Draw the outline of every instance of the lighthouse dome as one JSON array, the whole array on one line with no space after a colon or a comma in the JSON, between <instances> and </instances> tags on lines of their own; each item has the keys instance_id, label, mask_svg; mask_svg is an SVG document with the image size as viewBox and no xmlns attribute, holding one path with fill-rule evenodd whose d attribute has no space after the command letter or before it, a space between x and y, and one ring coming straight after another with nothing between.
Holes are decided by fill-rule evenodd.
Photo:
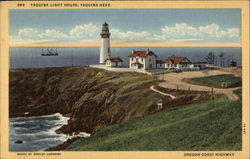
<instances>
[{"instance_id":1,"label":"lighthouse dome","mask_svg":"<svg viewBox=\"0 0 250 159\"><path fill-rule=\"evenodd\" d=\"M101 34L102 36L105 35L109 37L110 33L109 32L109 25L105 22L102 26L102 30Z\"/></svg>"}]
</instances>

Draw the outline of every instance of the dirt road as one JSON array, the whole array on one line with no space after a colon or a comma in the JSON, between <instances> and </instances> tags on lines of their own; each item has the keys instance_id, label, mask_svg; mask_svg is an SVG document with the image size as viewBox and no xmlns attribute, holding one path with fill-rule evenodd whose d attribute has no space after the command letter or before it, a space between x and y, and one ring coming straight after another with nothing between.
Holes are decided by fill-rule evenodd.
<instances>
[{"instance_id":1,"label":"dirt road","mask_svg":"<svg viewBox=\"0 0 250 159\"><path fill-rule=\"evenodd\" d=\"M230 74L232 73L216 70L206 70L202 71L194 71L178 73L169 73L164 75L164 77L165 82L160 83L159 86L167 88L176 89L180 89L189 90L187 89L193 90L210 92L212 91L212 87L203 86L191 84L182 81L182 79L187 78L205 77L208 76L223 74ZM228 98L231 101L235 101L239 99L239 97L235 94L232 92L235 90L240 88L241 87L236 87L234 88L221 89L219 88L213 88L214 93L221 94L225 94ZM162 77L163 75L158 75L158 78L162 80Z\"/></svg>"}]
</instances>

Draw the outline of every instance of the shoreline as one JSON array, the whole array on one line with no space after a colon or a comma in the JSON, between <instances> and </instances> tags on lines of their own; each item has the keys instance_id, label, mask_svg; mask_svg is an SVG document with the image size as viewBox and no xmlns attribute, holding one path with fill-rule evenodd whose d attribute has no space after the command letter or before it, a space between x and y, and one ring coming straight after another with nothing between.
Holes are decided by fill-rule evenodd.
<instances>
[{"instance_id":1,"label":"shoreline","mask_svg":"<svg viewBox=\"0 0 250 159\"><path fill-rule=\"evenodd\" d=\"M92 135L84 132L74 132L70 134L65 133L61 132L59 133L57 130L58 130L64 126L63 124L62 126L59 126L61 127L55 129L55 130L52 130L57 134L62 134L68 136L69 138L64 141L60 144L53 146L47 147L47 148L43 150L46 151L59 151L63 150L68 146L77 140L83 138L90 137L88 136ZM27 116L21 116L8 118L10 119L13 118L11 119L26 118L32 118L30 119L37 117L51 117L57 115L59 115L63 117L68 118L67 121L67 123L70 118L70 114L69 116L70 112L69 114L65 114L65 115L58 112L56 113L47 115L43 115Z\"/></svg>"}]
</instances>

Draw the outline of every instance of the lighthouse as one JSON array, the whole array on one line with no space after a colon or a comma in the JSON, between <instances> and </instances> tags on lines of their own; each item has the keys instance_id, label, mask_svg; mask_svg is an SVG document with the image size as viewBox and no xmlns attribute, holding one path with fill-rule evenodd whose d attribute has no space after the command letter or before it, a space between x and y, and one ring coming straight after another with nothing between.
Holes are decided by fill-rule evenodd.
<instances>
[{"instance_id":1,"label":"lighthouse","mask_svg":"<svg viewBox=\"0 0 250 159\"><path fill-rule=\"evenodd\" d=\"M110 41L109 37L110 37L109 29L109 25L105 22L102 26L102 31L100 35L101 35L101 40L100 55L100 64L104 64L106 59L109 58L110 58L111 54L110 56Z\"/></svg>"}]
</instances>

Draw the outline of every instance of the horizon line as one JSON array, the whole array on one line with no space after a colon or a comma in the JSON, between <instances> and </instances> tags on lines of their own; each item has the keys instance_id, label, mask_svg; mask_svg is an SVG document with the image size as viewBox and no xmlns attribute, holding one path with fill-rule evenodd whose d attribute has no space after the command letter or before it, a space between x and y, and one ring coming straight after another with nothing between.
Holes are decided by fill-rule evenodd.
<instances>
[{"instance_id":1,"label":"horizon line","mask_svg":"<svg viewBox=\"0 0 250 159\"><path fill-rule=\"evenodd\" d=\"M182 44L150 44L140 44L136 43L138 44L114 44L109 47L242 47L242 45L238 43L227 43L223 44L219 43L208 43L198 44L188 43ZM66 47L64 48L69 47L100 47L100 45L98 44L69 44L71 45L63 44L9 44L9 47Z\"/></svg>"}]
</instances>

